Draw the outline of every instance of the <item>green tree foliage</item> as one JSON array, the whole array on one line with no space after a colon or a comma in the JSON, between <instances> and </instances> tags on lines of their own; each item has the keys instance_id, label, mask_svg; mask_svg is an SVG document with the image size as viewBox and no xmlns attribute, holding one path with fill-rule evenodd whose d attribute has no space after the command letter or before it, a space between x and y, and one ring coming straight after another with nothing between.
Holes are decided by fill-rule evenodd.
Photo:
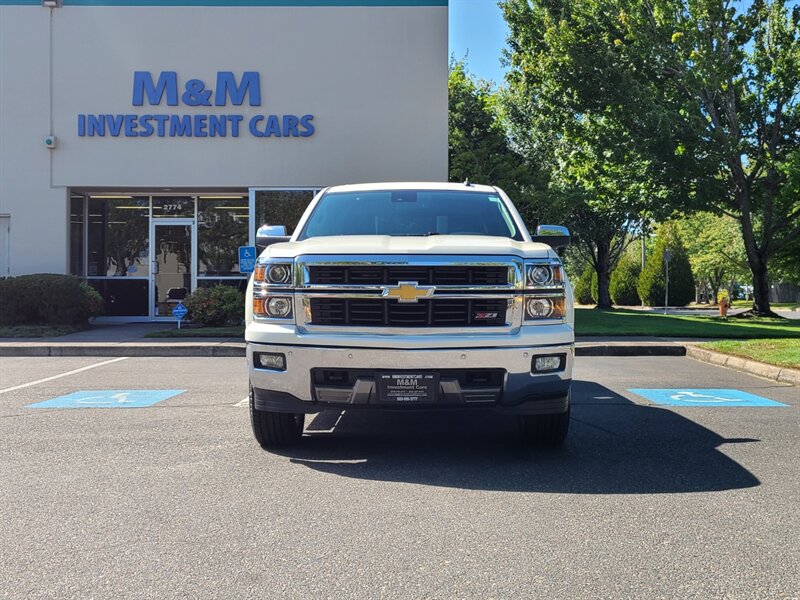
<instances>
[{"instance_id":1,"label":"green tree foliage","mask_svg":"<svg viewBox=\"0 0 800 600\"><path fill-rule=\"evenodd\" d=\"M501 3L511 31L509 58L511 69L508 78L507 110L514 142L531 161L541 165L549 175L544 193L549 204L556 207L573 233L575 244L594 267L598 277L598 308L611 307L610 276L631 238L630 231L640 230L649 218L667 216L680 197L670 199L670 188L658 185L650 173L650 165L639 149L638 132L632 132L608 117L604 108L573 101L579 94L592 92L588 88L579 92L573 89L582 85L580 80L572 77L575 61L582 62L587 70L594 65L594 55L606 53L607 41L582 35L581 28L591 29L595 25L587 12L578 24L563 22L559 13L568 11L563 2L529 2L525 0L508 0ZM572 50L572 45L580 46L584 54L580 57L571 56L564 51Z\"/></svg>"},{"instance_id":2,"label":"green tree foliage","mask_svg":"<svg viewBox=\"0 0 800 600\"><path fill-rule=\"evenodd\" d=\"M527 164L523 156L510 146L499 96L492 89L491 83L475 79L468 71L465 62L451 61L448 83L449 99L449 181L481 183L500 187L511 197L531 230L535 228L541 215L533 207L535 200L534 190L538 187L541 176L538 169Z\"/></svg>"},{"instance_id":3,"label":"green tree foliage","mask_svg":"<svg viewBox=\"0 0 800 600\"><path fill-rule=\"evenodd\" d=\"M637 289L641 301L650 306L663 306L665 295L665 252L668 248L671 253L671 259L669 263L669 293L668 302L670 306L684 306L691 302L695 294L695 284L688 255L677 228L671 223L665 223L658 227L653 252L647 257L644 270L640 274Z\"/></svg>"},{"instance_id":4,"label":"green tree foliage","mask_svg":"<svg viewBox=\"0 0 800 600\"><path fill-rule=\"evenodd\" d=\"M566 115L599 115L613 129L624 131L653 181L703 208L710 207L738 219L754 287L755 313L769 314L767 269L769 260L800 237L800 205L797 174L800 167L800 5L782 0L755 0L743 8L721 0L503 0L504 12L511 28L513 72L524 78L551 70L546 107L557 97L563 106L556 112Z\"/></svg>"},{"instance_id":5,"label":"green tree foliage","mask_svg":"<svg viewBox=\"0 0 800 600\"><path fill-rule=\"evenodd\" d=\"M244 319L244 295L234 287L222 285L218 285L208 288L198 288L186 298L185 304L189 311L189 317L193 322L206 326L232 326L241 324Z\"/></svg>"},{"instance_id":6,"label":"green tree foliage","mask_svg":"<svg viewBox=\"0 0 800 600\"><path fill-rule=\"evenodd\" d=\"M641 271L641 261L636 245L631 245L619 261L611 276L610 287L610 294L614 304L626 306L638 305L640 301L638 294L637 287L638 282Z\"/></svg>"},{"instance_id":7,"label":"green tree foliage","mask_svg":"<svg viewBox=\"0 0 800 600\"><path fill-rule=\"evenodd\" d=\"M574 284L573 290L576 303L583 305L589 305L596 303L596 293L593 294L593 284L596 279L596 273L593 266L589 265L584 270Z\"/></svg>"},{"instance_id":8,"label":"green tree foliage","mask_svg":"<svg viewBox=\"0 0 800 600\"><path fill-rule=\"evenodd\" d=\"M740 281L747 278L748 273L747 262L741 232L735 219L725 215L717 215L701 210L675 222L687 250L697 286L705 288L712 303L716 303L720 288L733 281Z\"/></svg>"}]
</instances>

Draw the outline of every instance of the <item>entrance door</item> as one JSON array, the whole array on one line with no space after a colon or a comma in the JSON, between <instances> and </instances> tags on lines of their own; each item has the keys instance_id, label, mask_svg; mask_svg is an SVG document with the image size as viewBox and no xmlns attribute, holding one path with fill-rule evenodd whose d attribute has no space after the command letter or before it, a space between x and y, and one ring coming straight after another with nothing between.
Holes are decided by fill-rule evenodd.
<instances>
[{"instance_id":1,"label":"entrance door","mask_svg":"<svg viewBox=\"0 0 800 600\"><path fill-rule=\"evenodd\" d=\"M194 250L196 246L196 232L194 219L169 219L151 219L151 292L151 317L172 318L172 310L194 290L196 283L196 274L194 268Z\"/></svg>"}]
</instances>

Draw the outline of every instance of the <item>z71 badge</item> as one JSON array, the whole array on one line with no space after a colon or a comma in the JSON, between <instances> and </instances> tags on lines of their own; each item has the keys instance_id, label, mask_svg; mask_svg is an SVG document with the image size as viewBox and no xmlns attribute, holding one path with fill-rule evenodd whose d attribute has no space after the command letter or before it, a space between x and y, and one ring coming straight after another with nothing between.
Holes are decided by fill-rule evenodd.
<instances>
[{"instance_id":1,"label":"z71 badge","mask_svg":"<svg viewBox=\"0 0 800 600\"><path fill-rule=\"evenodd\" d=\"M496 319L498 316L498 312L476 312L474 315L474 320L481 320Z\"/></svg>"}]
</instances>

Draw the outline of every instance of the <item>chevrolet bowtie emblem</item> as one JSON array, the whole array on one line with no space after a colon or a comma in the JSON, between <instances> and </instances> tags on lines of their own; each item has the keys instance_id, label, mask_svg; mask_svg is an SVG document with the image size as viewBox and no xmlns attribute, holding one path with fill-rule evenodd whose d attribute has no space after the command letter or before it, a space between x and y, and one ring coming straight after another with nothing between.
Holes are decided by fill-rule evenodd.
<instances>
[{"instance_id":1,"label":"chevrolet bowtie emblem","mask_svg":"<svg viewBox=\"0 0 800 600\"><path fill-rule=\"evenodd\" d=\"M434 293L435 287L431 286L419 286L418 282L404 282L400 281L398 285L384 288L382 296L388 298L396 299L401 303L416 303L421 298L425 298L429 297Z\"/></svg>"}]
</instances>

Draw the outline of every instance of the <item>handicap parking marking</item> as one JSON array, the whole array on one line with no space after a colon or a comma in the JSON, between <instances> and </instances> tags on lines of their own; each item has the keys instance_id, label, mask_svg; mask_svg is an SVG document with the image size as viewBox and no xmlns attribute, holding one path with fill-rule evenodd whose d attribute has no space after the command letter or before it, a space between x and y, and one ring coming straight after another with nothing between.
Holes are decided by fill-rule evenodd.
<instances>
[{"instance_id":1,"label":"handicap parking marking","mask_svg":"<svg viewBox=\"0 0 800 600\"><path fill-rule=\"evenodd\" d=\"M722 406L729 407L733 406L748 407L787 407L788 405L752 394L734 389L699 389L677 388L675 389L629 389L628 391L643 397L657 404L671 406Z\"/></svg>"},{"instance_id":2,"label":"handicap parking marking","mask_svg":"<svg viewBox=\"0 0 800 600\"><path fill-rule=\"evenodd\" d=\"M137 408L148 407L182 393L187 390L84 390L61 396L44 401L28 405L27 408Z\"/></svg>"}]
</instances>

